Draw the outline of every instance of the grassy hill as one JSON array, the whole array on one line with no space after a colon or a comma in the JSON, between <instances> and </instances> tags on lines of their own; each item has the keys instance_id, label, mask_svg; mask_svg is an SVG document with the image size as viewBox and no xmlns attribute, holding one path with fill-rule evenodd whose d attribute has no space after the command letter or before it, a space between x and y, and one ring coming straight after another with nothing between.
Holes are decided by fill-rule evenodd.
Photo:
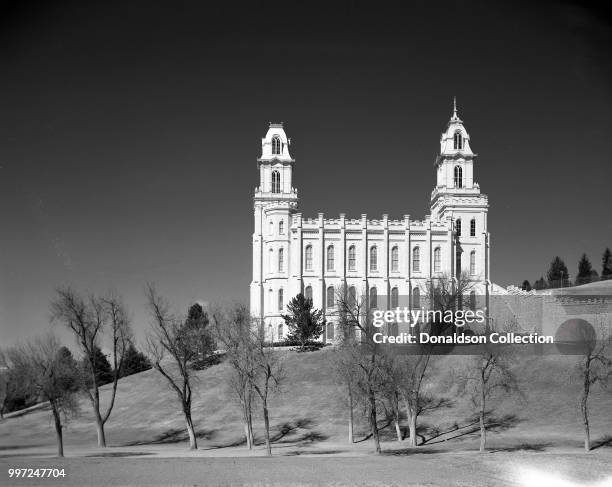
<instances>
[{"instance_id":1,"label":"grassy hill","mask_svg":"<svg viewBox=\"0 0 612 487\"><path fill-rule=\"evenodd\" d=\"M576 361L576 357L546 356L525 358L516 368L524 396L505 397L492 403L496 417L506 416L506 420L489 437L491 447L504 449L527 448L537 449L581 447L582 433L578 411L579 381L569 381L569 375ZM343 387L335 382L330 359L333 350L327 348L316 352L306 353L286 352L285 366L287 377L282 393L274 396L269 407L276 452L286 447L350 453L355 450L371 448L370 440L351 446L347 445L347 412ZM186 449L184 424L176 398L163 379L154 369L122 379L119 383L116 404L106 428L108 446L126 446L166 444ZM213 449L222 455L222 448L241 445L243 440L239 411L226 384L230 370L228 364L223 363L198 373L193 404L193 416L201 449ZM469 356L434 357L432 372L434 378L432 390L453 399L452 407L422 417L423 432L427 437L435 427L444 430L456 423L467 424L475 411L468 398L457 396L451 373L461 368ZM49 411L41 406L13 414L0 423L0 450L33 447L53 450L55 438ZM96 446L96 435L89 403L81 399L81 414L70 422L65 432L66 445L73 448ZM597 390L591 398L592 436L595 440L612 434L612 394ZM459 435L455 432L442 436L444 448L469 449L478 448L475 435ZM354 413L357 419L356 440L365 438L367 427L361 408L357 407ZM383 429L384 449L395 445L393 427ZM263 436L261 417L258 408L255 424L257 438L261 441ZM109 387L104 386L102 401L108 401Z\"/></svg>"}]
</instances>

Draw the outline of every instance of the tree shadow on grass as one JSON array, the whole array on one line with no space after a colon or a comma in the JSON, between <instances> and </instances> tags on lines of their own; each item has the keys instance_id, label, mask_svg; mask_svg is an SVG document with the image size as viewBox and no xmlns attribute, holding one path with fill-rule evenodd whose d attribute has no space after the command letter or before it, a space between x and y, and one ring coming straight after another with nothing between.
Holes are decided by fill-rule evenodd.
<instances>
[{"instance_id":1,"label":"tree shadow on grass","mask_svg":"<svg viewBox=\"0 0 612 487\"><path fill-rule=\"evenodd\" d=\"M314 430L316 424L311 418L303 418L292 422L286 422L281 425L277 434L271 437L270 442L277 444L290 443L294 444L309 443L326 440L329 436ZM256 442L256 444L261 444L266 442ZM303 433L299 434L301 430Z\"/></svg>"},{"instance_id":2,"label":"tree shadow on grass","mask_svg":"<svg viewBox=\"0 0 612 487\"><path fill-rule=\"evenodd\" d=\"M102 453L97 453L86 455L84 457L99 458L117 458L137 456L144 456L153 455L153 452L100 452Z\"/></svg>"},{"instance_id":3,"label":"tree shadow on grass","mask_svg":"<svg viewBox=\"0 0 612 487\"><path fill-rule=\"evenodd\" d=\"M460 438L468 438L480 435L479 417L470 417L461 425L456 423L448 429L442 430L440 428L425 424L418 428L417 434L421 439L421 444L433 444L440 443ZM524 420L513 414L498 416L488 413L485 427L488 432L498 432L505 431L516 426Z\"/></svg>"},{"instance_id":4,"label":"tree shadow on grass","mask_svg":"<svg viewBox=\"0 0 612 487\"><path fill-rule=\"evenodd\" d=\"M153 440L139 441L125 443L121 446L138 446L158 444L170 444L184 442L189 440L188 434L185 428L174 428L157 435ZM196 433L196 438L199 439L210 440L217 434L217 430L198 430Z\"/></svg>"},{"instance_id":5,"label":"tree shadow on grass","mask_svg":"<svg viewBox=\"0 0 612 487\"><path fill-rule=\"evenodd\" d=\"M543 442L541 443L523 443L507 447L493 448L487 451L491 452L489 453L506 452L526 451L539 452L545 451L545 450L554 444L550 442Z\"/></svg>"},{"instance_id":6,"label":"tree shadow on grass","mask_svg":"<svg viewBox=\"0 0 612 487\"><path fill-rule=\"evenodd\" d=\"M612 447L612 435L606 435L600 439L593 442L591 447L591 451L592 450L603 447Z\"/></svg>"},{"instance_id":7,"label":"tree shadow on grass","mask_svg":"<svg viewBox=\"0 0 612 487\"><path fill-rule=\"evenodd\" d=\"M386 450L382 452L382 455L387 456L400 456L417 455L440 454L446 453L450 451L445 449L433 449L417 447L407 447L409 448L404 448L392 450Z\"/></svg>"}]
</instances>

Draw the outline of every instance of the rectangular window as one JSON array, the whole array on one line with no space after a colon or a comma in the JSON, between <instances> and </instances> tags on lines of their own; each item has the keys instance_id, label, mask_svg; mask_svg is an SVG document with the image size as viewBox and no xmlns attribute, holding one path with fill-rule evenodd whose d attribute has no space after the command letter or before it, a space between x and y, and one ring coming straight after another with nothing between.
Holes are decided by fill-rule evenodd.
<instances>
[{"instance_id":1,"label":"rectangular window","mask_svg":"<svg viewBox=\"0 0 612 487\"><path fill-rule=\"evenodd\" d=\"M399 269L399 251L397 247L393 247L392 251L392 255L391 270L396 273Z\"/></svg>"},{"instance_id":2,"label":"rectangular window","mask_svg":"<svg viewBox=\"0 0 612 487\"><path fill-rule=\"evenodd\" d=\"M356 250L354 246L349 247L349 261L348 263L349 271L354 271L356 267Z\"/></svg>"}]
</instances>

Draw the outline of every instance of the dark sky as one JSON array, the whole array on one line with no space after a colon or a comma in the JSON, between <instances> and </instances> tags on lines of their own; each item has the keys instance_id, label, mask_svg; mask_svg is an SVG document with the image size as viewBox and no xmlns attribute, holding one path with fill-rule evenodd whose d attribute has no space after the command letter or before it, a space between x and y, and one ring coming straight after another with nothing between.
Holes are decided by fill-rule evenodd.
<instances>
[{"instance_id":1,"label":"dark sky","mask_svg":"<svg viewBox=\"0 0 612 487\"><path fill-rule=\"evenodd\" d=\"M4 4L0 19L0 345L49 329L48 306L56 285L70 284L83 291L103 292L111 287L126 297L140 341L147 326L142 288L150 280L182 311L192 301L247 300L251 271L252 195L259 178L255 163L269 121L284 121L295 160L294 184L299 190L301 211L308 217L322 211L334 218L338 213L424 217L435 181L433 163L455 96L477 157L474 175L489 198L493 281L505 285L539 277L556 254L565 259L574 277L581 252L587 252L599 271L603 248L612 245L611 193L612 35L609 12L568 2L295 2L147 2L17 2Z\"/></svg>"}]
</instances>

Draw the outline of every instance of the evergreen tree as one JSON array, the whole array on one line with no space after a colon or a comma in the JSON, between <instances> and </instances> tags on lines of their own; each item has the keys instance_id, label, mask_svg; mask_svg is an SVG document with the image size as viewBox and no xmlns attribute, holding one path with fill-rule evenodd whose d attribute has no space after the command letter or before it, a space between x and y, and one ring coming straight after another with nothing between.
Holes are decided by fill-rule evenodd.
<instances>
[{"instance_id":1,"label":"evergreen tree","mask_svg":"<svg viewBox=\"0 0 612 487\"><path fill-rule=\"evenodd\" d=\"M551 263L547 275L548 285L550 288L567 287L569 286L569 275L567 267L563 261L560 257L556 256Z\"/></svg>"},{"instance_id":2,"label":"evergreen tree","mask_svg":"<svg viewBox=\"0 0 612 487\"><path fill-rule=\"evenodd\" d=\"M534 282L534 284L533 289L538 290L542 290L547 288L547 284L544 278L542 277L539 278L539 279Z\"/></svg>"},{"instance_id":3,"label":"evergreen tree","mask_svg":"<svg viewBox=\"0 0 612 487\"><path fill-rule=\"evenodd\" d=\"M602 265L601 280L605 280L612 279L612 253L609 248L606 248L603 254L602 259Z\"/></svg>"},{"instance_id":4,"label":"evergreen tree","mask_svg":"<svg viewBox=\"0 0 612 487\"><path fill-rule=\"evenodd\" d=\"M305 346L307 342L320 336L323 332L325 325L325 320L322 310L313 309L313 304L311 299L307 299L304 295L300 293L293 298L288 304L287 307L289 314L282 316L289 330L288 339L300 342L300 349L305 351Z\"/></svg>"},{"instance_id":5,"label":"evergreen tree","mask_svg":"<svg viewBox=\"0 0 612 487\"><path fill-rule=\"evenodd\" d=\"M134 345L130 343L125 353L124 359L120 373L120 377L124 377L144 371L151 369L152 367L150 360L142 353L136 349Z\"/></svg>"},{"instance_id":6,"label":"evergreen tree","mask_svg":"<svg viewBox=\"0 0 612 487\"><path fill-rule=\"evenodd\" d=\"M106 356L99 347L95 346L94 353L95 376L98 386L113 382L114 378L111 366ZM93 386L89 372L91 366L89 361L87 358L83 358L82 363L82 367L84 371L85 384L89 389Z\"/></svg>"},{"instance_id":7,"label":"evergreen tree","mask_svg":"<svg viewBox=\"0 0 612 487\"><path fill-rule=\"evenodd\" d=\"M524 280L521 286L521 289L525 291L531 291L532 289L532 287L528 280Z\"/></svg>"},{"instance_id":8,"label":"evergreen tree","mask_svg":"<svg viewBox=\"0 0 612 487\"><path fill-rule=\"evenodd\" d=\"M189 307L187 317L185 321L178 331L177 339L184 342L182 346L192 351L194 357L191 364L192 368L199 370L215 364L218 358L210 353L216 348L212 335L212 331L209 327L209 318L207 314L199 303L195 303Z\"/></svg>"},{"instance_id":9,"label":"evergreen tree","mask_svg":"<svg viewBox=\"0 0 612 487\"><path fill-rule=\"evenodd\" d=\"M589 259L584 252L578 264L578 273L575 284L580 285L592 282L593 278L593 269Z\"/></svg>"}]
</instances>

